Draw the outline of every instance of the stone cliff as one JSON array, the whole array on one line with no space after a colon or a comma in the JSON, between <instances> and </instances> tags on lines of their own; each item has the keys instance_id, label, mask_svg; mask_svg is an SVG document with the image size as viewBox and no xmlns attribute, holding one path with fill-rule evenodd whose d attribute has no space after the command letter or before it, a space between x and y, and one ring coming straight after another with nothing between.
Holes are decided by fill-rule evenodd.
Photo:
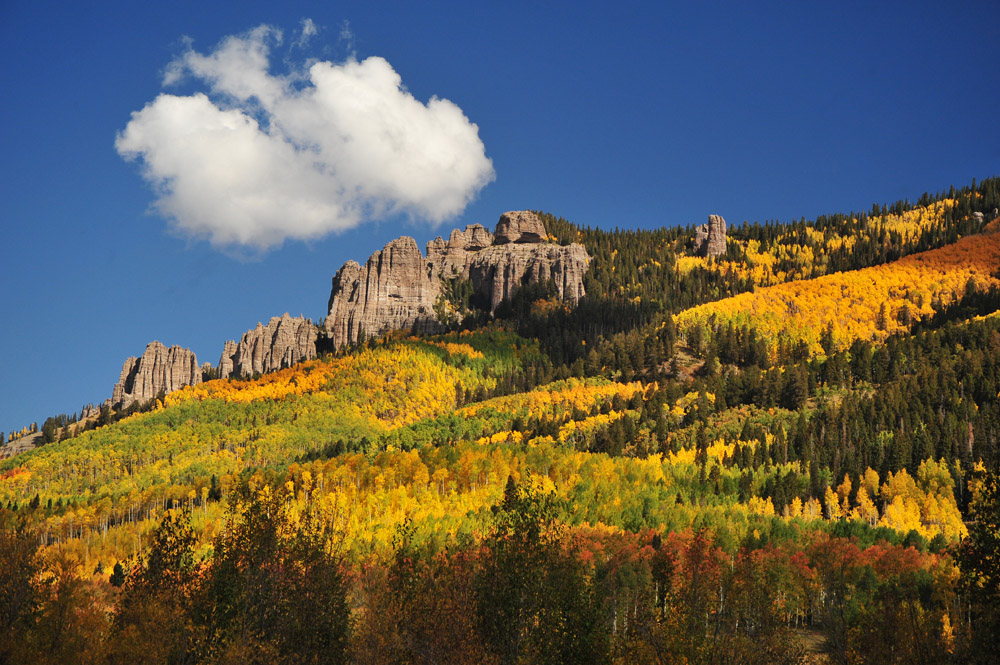
<instances>
[{"instance_id":1,"label":"stone cliff","mask_svg":"<svg viewBox=\"0 0 1000 665\"><path fill-rule=\"evenodd\" d=\"M552 280L563 300L575 303L584 295L583 278L591 258L580 244L561 246L545 242L547 235L543 221L530 211L515 211L502 214L493 235L479 223L452 232L447 242L440 238L428 242L426 259L411 237L398 238L371 256L364 267L350 260L334 276L324 327L335 348L358 341L361 331L372 336L399 329L430 333L444 329L434 309L449 280L469 281L481 302L488 303L491 314L503 299L510 297L522 284Z\"/></svg>"},{"instance_id":2,"label":"stone cliff","mask_svg":"<svg viewBox=\"0 0 1000 665\"><path fill-rule=\"evenodd\" d=\"M584 296L583 277L591 260L584 247L577 244L562 246L550 243L543 221L529 210L503 213L493 233L477 223L451 233L447 242L439 237L427 244L426 258L411 237L398 238L373 254L363 266L350 260L334 275L324 327L327 339L322 341L310 320L285 314L246 332L239 341L226 341L217 369L219 378L243 378L279 370L316 357L318 342L337 348L357 341L362 335L377 336L396 329L430 334L446 328L436 313L451 280L467 282L481 307L492 313L523 284L552 281L563 300L574 303ZM177 346L168 348L154 340L139 358L127 358L108 404L117 411L201 381L212 369L210 363L200 366L193 351Z\"/></svg>"},{"instance_id":3,"label":"stone cliff","mask_svg":"<svg viewBox=\"0 0 1000 665\"><path fill-rule=\"evenodd\" d=\"M286 312L282 317L272 317L266 326L258 322L256 328L246 332L238 343L231 340L226 342L218 366L220 378L243 378L287 368L301 361L316 358L317 329L310 321L302 317L292 317Z\"/></svg>"},{"instance_id":4,"label":"stone cliff","mask_svg":"<svg viewBox=\"0 0 1000 665\"><path fill-rule=\"evenodd\" d=\"M575 303L585 295L583 280L590 258L584 247L578 244L563 246L539 243L520 245L496 245L477 253L470 262L468 274L476 293L488 301L491 314L502 301L512 296L520 285L553 280L560 297L565 301Z\"/></svg>"},{"instance_id":5,"label":"stone cliff","mask_svg":"<svg viewBox=\"0 0 1000 665\"><path fill-rule=\"evenodd\" d=\"M124 363L119 380L114 387L111 400L111 406L116 409L123 409L135 402L141 403L156 397L160 392L169 393L188 385L195 385L201 382L202 375L195 354L188 349L177 346L168 348L155 340L147 346L141 358L130 357Z\"/></svg>"},{"instance_id":6,"label":"stone cliff","mask_svg":"<svg viewBox=\"0 0 1000 665\"><path fill-rule=\"evenodd\" d=\"M403 237L392 241L370 257L364 267L353 261L348 262L334 275L325 327L335 349L357 341L363 332L367 336L379 335L390 330L405 329L430 333L439 331L442 327L434 312L434 305L441 292L441 280L433 276L414 239L409 237Z\"/></svg>"},{"instance_id":7,"label":"stone cliff","mask_svg":"<svg viewBox=\"0 0 1000 665\"><path fill-rule=\"evenodd\" d=\"M709 215L708 223L700 225L696 229L694 248L695 253L710 258L726 254L727 229L725 220L720 215Z\"/></svg>"},{"instance_id":8,"label":"stone cliff","mask_svg":"<svg viewBox=\"0 0 1000 665\"><path fill-rule=\"evenodd\" d=\"M433 274L442 279L469 279L469 265L476 254L494 244L494 236L483 225L476 224L467 226L464 230L453 230L447 243L440 237L427 243L427 261L432 267Z\"/></svg>"}]
</instances>

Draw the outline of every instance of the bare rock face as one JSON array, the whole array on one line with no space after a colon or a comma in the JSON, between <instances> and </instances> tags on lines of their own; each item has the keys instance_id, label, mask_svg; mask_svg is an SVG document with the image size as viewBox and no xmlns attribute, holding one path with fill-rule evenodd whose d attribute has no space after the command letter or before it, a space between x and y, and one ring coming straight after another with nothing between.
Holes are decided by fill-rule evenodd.
<instances>
[{"instance_id":1,"label":"bare rock face","mask_svg":"<svg viewBox=\"0 0 1000 665\"><path fill-rule=\"evenodd\" d=\"M243 378L287 368L299 362L316 357L317 330L310 321L302 317L292 317L286 312L282 317L272 317L266 327L259 322L255 328L245 333L239 343L227 340L219 363L219 378Z\"/></svg>"},{"instance_id":2,"label":"bare rock face","mask_svg":"<svg viewBox=\"0 0 1000 665\"><path fill-rule=\"evenodd\" d=\"M701 224L695 228L694 248L695 254L703 254L703 250L705 249L708 237L708 224Z\"/></svg>"},{"instance_id":3,"label":"bare rock face","mask_svg":"<svg viewBox=\"0 0 1000 665\"><path fill-rule=\"evenodd\" d=\"M423 333L437 332L443 328L434 311L434 305L441 291L441 281L432 272L412 237L403 237L392 241L370 257L364 267L353 261L347 262L334 277L324 326L335 348L358 341L363 331L365 336L376 336L392 330L407 329Z\"/></svg>"},{"instance_id":4,"label":"bare rock face","mask_svg":"<svg viewBox=\"0 0 1000 665\"><path fill-rule=\"evenodd\" d=\"M583 278L591 258L580 244L561 246L544 242L547 232L541 219L530 211L503 213L493 235L479 223L452 232L447 242L440 237L427 243L427 258L423 257L412 238L399 238L371 256L364 267L353 261L347 262L334 277L324 327L335 349L357 341L362 331L368 336L380 335L391 330L411 330L421 333L434 333L444 329L434 308L449 279L469 280L482 302L489 302L491 314L503 299L510 297L522 284L553 280L562 299L575 303L584 295Z\"/></svg>"},{"instance_id":5,"label":"bare rock face","mask_svg":"<svg viewBox=\"0 0 1000 665\"><path fill-rule=\"evenodd\" d=\"M584 295L583 276L588 266L590 257L581 245L562 246L546 243L547 233L543 222L535 213L528 211L513 211L502 214L493 235L479 224L466 227L465 232L454 230L442 254L433 254L431 245L437 241L428 244L428 257L432 274L444 279L458 278L471 281L475 290L490 306L490 313L494 312L501 301L512 296L518 287L526 283L544 282L552 278L562 299L575 303Z\"/></svg>"},{"instance_id":6,"label":"bare rock face","mask_svg":"<svg viewBox=\"0 0 1000 665\"><path fill-rule=\"evenodd\" d=\"M498 245L477 253L469 266L469 278L477 292L489 300L491 314L502 301L512 296L517 289L524 284L545 282L551 279L555 284L561 299L575 304L585 293L583 278L591 259L583 246L578 244L565 246L538 243L536 244Z\"/></svg>"},{"instance_id":7,"label":"bare rock face","mask_svg":"<svg viewBox=\"0 0 1000 665\"><path fill-rule=\"evenodd\" d=\"M459 278L467 279L469 266L474 255L478 252L494 244L494 236L486 228L479 224L468 225L464 230L454 229L446 243L440 237L427 243L427 261L432 267L432 272L443 279Z\"/></svg>"},{"instance_id":8,"label":"bare rock face","mask_svg":"<svg viewBox=\"0 0 1000 665\"><path fill-rule=\"evenodd\" d=\"M16 440L10 441L0 447L0 460L12 457L34 449L41 442L42 436L40 431L17 438Z\"/></svg>"},{"instance_id":9,"label":"bare rock face","mask_svg":"<svg viewBox=\"0 0 1000 665\"><path fill-rule=\"evenodd\" d=\"M130 357L124 363L120 377L113 390L111 404L114 409L126 408L134 402L145 402L157 396L160 392L169 393L188 385L195 385L201 382L201 372L196 356L192 351L178 346L166 347L156 340L148 345L140 358Z\"/></svg>"},{"instance_id":10,"label":"bare rock face","mask_svg":"<svg viewBox=\"0 0 1000 665\"><path fill-rule=\"evenodd\" d=\"M709 215L708 223L696 227L694 246L695 253L711 258L726 254L727 229L725 220L720 215Z\"/></svg>"},{"instance_id":11,"label":"bare rock face","mask_svg":"<svg viewBox=\"0 0 1000 665\"><path fill-rule=\"evenodd\" d=\"M530 211L512 211L502 214L497 225L494 242L498 245L509 243L539 243L544 241L548 236L543 222L536 214Z\"/></svg>"}]
</instances>

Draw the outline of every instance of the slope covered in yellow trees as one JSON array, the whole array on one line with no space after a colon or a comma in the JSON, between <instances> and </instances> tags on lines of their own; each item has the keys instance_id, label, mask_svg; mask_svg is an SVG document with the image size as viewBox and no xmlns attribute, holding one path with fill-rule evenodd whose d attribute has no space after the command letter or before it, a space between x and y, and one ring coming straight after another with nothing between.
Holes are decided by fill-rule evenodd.
<instances>
[{"instance_id":1,"label":"slope covered in yellow trees","mask_svg":"<svg viewBox=\"0 0 1000 665\"><path fill-rule=\"evenodd\" d=\"M853 251L861 241L874 242L890 237L899 245L906 246L919 240L924 233L935 231L945 233L947 229L946 216L955 209L958 202L955 198L946 198L931 204L893 213L885 210L882 214L851 218L838 225L826 225L819 229L815 223L793 223L770 242L763 242L747 229L738 227L732 229L728 242L737 258L722 257L713 260L698 256L685 256L677 259L677 270L685 274L697 269L745 280L758 287L817 277L831 272L831 260L833 256Z\"/></svg>"},{"instance_id":2,"label":"slope covered in yellow trees","mask_svg":"<svg viewBox=\"0 0 1000 665\"><path fill-rule=\"evenodd\" d=\"M647 388L641 382L635 382L624 384L605 381L582 381L573 379L523 393L500 397L464 407L456 413L461 416L472 416L483 411L494 410L511 414L518 413L528 417L548 413L554 416L558 416L576 409L589 409L594 403L612 399L616 396L626 400L630 399L637 393L641 393Z\"/></svg>"},{"instance_id":3,"label":"slope covered in yellow trees","mask_svg":"<svg viewBox=\"0 0 1000 665\"><path fill-rule=\"evenodd\" d=\"M838 521L851 520L896 531L901 537L914 530L928 541L939 535L953 541L966 532L950 484L939 480L947 475L947 465L927 460L915 479L902 471L890 477L871 494L860 488L855 500L832 493L825 502L793 495L784 503L766 495L766 488L792 479L796 487L808 474L799 461L745 469L725 463L743 447L755 447L757 443L719 440L710 444L703 459L694 449L637 458L578 451L559 443L494 443L460 442L444 447L427 447L406 451L390 448L373 455L357 452L291 466L283 471L259 471L243 481L254 487L284 487L293 513L315 512L328 525L343 553L355 558L390 555L399 528L407 521L412 527L414 541L436 551L474 541L488 527L491 507L501 499L508 476L520 483L529 483L558 501L558 517L567 524L633 531L650 528L670 533L698 525L711 528L717 539L733 548L753 533L758 535L793 525L803 529L826 529ZM50 517L43 529L54 550L70 553L91 569L100 561L106 566L134 554L138 536L152 528L164 511L160 507L134 521L102 524L101 506L89 506ZM185 503L201 543L207 544L220 527L224 503ZM739 487L745 482L750 495L741 500Z\"/></svg>"},{"instance_id":4,"label":"slope covered in yellow trees","mask_svg":"<svg viewBox=\"0 0 1000 665\"><path fill-rule=\"evenodd\" d=\"M497 380L473 369L448 364L421 344L392 343L354 351L347 355L310 361L251 381L212 380L171 394L153 409L65 441L49 444L2 463L0 470L0 503L22 503L32 499L58 522L58 531L72 535L92 528L106 532L110 525L142 519L168 506L203 503L206 493L223 485L225 479L251 468L287 463L325 446L362 447L364 442L392 429L453 410L460 386L491 386Z\"/></svg>"},{"instance_id":5,"label":"slope covered in yellow trees","mask_svg":"<svg viewBox=\"0 0 1000 665\"><path fill-rule=\"evenodd\" d=\"M779 343L797 344L804 341L812 354L823 353L820 339L829 326L836 348L844 349L857 339L880 341L892 334L910 329L913 323L930 316L955 302L970 290L982 290L1000 285L996 272L1000 262L1000 233L994 222L981 234L967 237L942 248L908 256L892 263L856 271L827 275L809 280L779 284L686 310L674 317L682 336L699 327L710 335L714 326L728 324L753 329L774 348Z\"/></svg>"},{"instance_id":6,"label":"slope covered in yellow trees","mask_svg":"<svg viewBox=\"0 0 1000 665\"><path fill-rule=\"evenodd\" d=\"M391 347L365 351L329 360L314 360L249 381L216 380L189 387L171 394L166 399L167 406L193 399L203 400L221 399L227 402L244 403L266 400L274 401L307 394L328 396L375 426L395 427L434 415L454 406L456 383L475 384L477 380L471 370L462 370L446 364L415 346L399 344Z\"/></svg>"}]
</instances>

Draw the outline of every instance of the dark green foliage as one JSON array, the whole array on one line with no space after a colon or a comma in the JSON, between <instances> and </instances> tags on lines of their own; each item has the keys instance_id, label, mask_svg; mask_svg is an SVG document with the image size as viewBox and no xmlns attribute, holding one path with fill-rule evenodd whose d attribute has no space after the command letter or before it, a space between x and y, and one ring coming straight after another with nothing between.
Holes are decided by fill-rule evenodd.
<instances>
[{"instance_id":1,"label":"dark green foliage","mask_svg":"<svg viewBox=\"0 0 1000 665\"><path fill-rule=\"evenodd\" d=\"M110 584L115 587L123 587L126 578L124 570L120 562L116 562L114 566L113 571L109 579Z\"/></svg>"},{"instance_id":2,"label":"dark green foliage","mask_svg":"<svg viewBox=\"0 0 1000 665\"><path fill-rule=\"evenodd\" d=\"M191 595L196 576L193 558L194 535L186 514L171 511L154 530L145 552L133 562L125 579L112 622L109 640L109 660L113 663L125 663L149 657L149 662L174 663L194 662L201 632L192 620Z\"/></svg>"},{"instance_id":3,"label":"dark green foliage","mask_svg":"<svg viewBox=\"0 0 1000 665\"><path fill-rule=\"evenodd\" d=\"M578 226L562 218L539 211L548 231L562 244L583 243L593 260L583 281L587 295L571 310L538 315L525 306L515 304L498 315L515 321L521 335L537 338L556 365L571 365L594 349L602 360L584 365L588 375L619 371L624 378L641 375L660 379L673 353L674 335L671 316L689 307L753 290L753 282L729 273L697 269L683 274L675 268L678 257L690 254L694 227L679 227L650 230L606 230ZM866 213L821 215L813 222L730 224L729 237L759 242L762 253L777 244L798 245L818 253L824 248L806 230L811 227L825 236L855 236L856 242L831 251L806 275L799 265L780 260L774 269L787 273L788 281L884 264L910 254L950 244L982 229L972 212L983 212L988 220L998 203L999 178L992 178L959 190L926 197L929 204L950 196L960 202L946 213L941 223L908 240L879 227L869 228ZM607 354L608 347L617 344L633 347L656 340L652 356ZM806 349L794 348L780 351L781 362L797 362L806 358ZM875 207L873 215L888 212L898 214L915 206L902 200L890 206ZM726 260L745 261L737 245L730 243ZM759 346L751 351L759 359L743 358L742 363L765 365ZM529 301L545 295L523 290L513 300ZM697 340L688 340L688 344L701 353ZM730 362L721 351L720 362Z\"/></svg>"},{"instance_id":4,"label":"dark green foliage","mask_svg":"<svg viewBox=\"0 0 1000 665\"><path fill-rule=\"evenodd\" d=\"M996 638L1000 631L1000 473L995 468L990 471L977 471L973 482L978 483L978 495L970 505L969 512L973 519L969 526L969 535L961 544L958 553L958 562L962 572L962 580L970 601L969 606L972 616L973 634L972 649L975 663L991 663L1000 662L1000 649Z\"/></svg>"},{"instance_id":5,"label":"dark green foliage","mask_svg":"<svg viewBox=\"0 0 1000 665\"><path fill-rule=\"evenodd\" d=\"M208 635L207 650L218 657L228 653L258 662L345 663L348 625L345 587L337 560L325 548L326 530L307 516L303 522L295 522L288 512L288 503L283 491L257 492L245 486L231 496L229 517L225 528L213 544L214 554L198 604L199 619L206 624Z\"/></svg>"},{"instance_id":6,"label":"dark green foliage","mask_svg":"<svg viewBox=\"0 0 1000 665\"><path fill-rule=\"evenodd\" d=\"M502 502L494 508L494 528L485 540L480 572L475 583L476 612L479 632L487 648L500 663L513 665L525 661L543 663L602 663L608 661L608 637L598 611L598 602L578 560L561 549L550 500L519 486L509 476Z\"/></svg>"},{"instance_id":7,"label":"dark green foliage","mask_svg":"<svg viewBox=\"0 0 1000 665\"><path fill-rule=\"evenodd\" d=\"M0 663L13 663L20 649L19 636L31 626L36 618L41 598L33 582L40 563L35 555L38 545L37 535L26 524L24 518L19 518L0 510L0 600Z\"/></svg>"}]
</instances>

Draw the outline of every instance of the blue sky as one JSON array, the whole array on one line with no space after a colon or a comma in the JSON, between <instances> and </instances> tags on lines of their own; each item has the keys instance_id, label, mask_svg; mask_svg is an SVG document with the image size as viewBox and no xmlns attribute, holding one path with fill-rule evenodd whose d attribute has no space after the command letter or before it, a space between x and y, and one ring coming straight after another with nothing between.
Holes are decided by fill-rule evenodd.
<instances>
[{"instance_id":1,"label":"blue sky","mask_svg":"<svg viewBox=\"0 0 1000 665\"><path fill-rule=\"evenodd\" d=\"M996 2L942 3L642 3L619 7L589 2L543 6L533 3L260 3L43 3L8 0L0 4L0 214L3 262L0 272L0 430L7 431L108 397L126 356L139 355L150 340L191 347L202 361L217 363L224 341L282 312L323 318L332 275L346 259L362 260L398 234L413 235L420 244L467 222L493 225L505 209L540 208L583 224L628 228L697 223L716 212L732 223L858 210L1000 173L1000 43L995 34L1000 8ZM234 107L203 62L184 54L209 58L226 37L244 35L263 24L282 30L282 40L269 36L268 73L298 92L314 84L298 75L315 59L340 72L346 60L381 58L406 89L390 91L401 108L437 128L426 109L432 96L448 100L462 112L446 116L463 132L455 151L464 170L431 172L427 190L411 191L422 155L437 151L439 135L420 130L407 156L411 170L385 180L377 161L348 174L350 161L342 152L332 187L377 194L332 196L317 179L317 202L341 210L305 234L302 219L287 219L289 238L282 243L281 214L263 220L269 234L238 237L240 219L211 209L214 180L174 207L184 219L170 223L154 208L161 196L143 175L144 156L128 161L115 146L134 116L164 92L185 99L204 92L220 113ZM198 158L168 136L147 134L146 150L165 149L197 186ZM252 101L246 113L262 122L293 122ZM184 72L175 85L162 85L172 62ZM221 220L228 224L194 236L189 229ZM316 34L302 42L303 19L312 19ZM300 145L308 143L310 122L301 122ZM315 121L322 105L304 114Z\"/></svg>"}]
</instances>

